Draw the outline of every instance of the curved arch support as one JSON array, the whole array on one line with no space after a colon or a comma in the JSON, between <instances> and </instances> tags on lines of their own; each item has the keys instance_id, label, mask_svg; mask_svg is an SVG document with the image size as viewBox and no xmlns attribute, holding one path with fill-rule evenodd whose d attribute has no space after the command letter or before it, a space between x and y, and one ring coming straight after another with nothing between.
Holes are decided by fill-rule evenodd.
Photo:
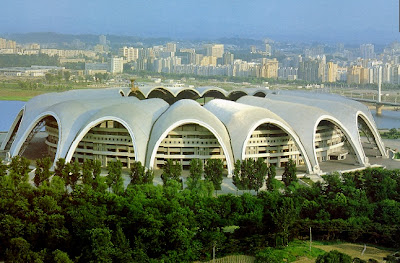
<instances>
[{"instance_id":1,"label":"curved arch support","mask_svg":"<svg viewBox=\"0 0 400 263\"><path fill-rule=\"evenodd\" d=\"M318 167L315 167L315 169L320 170L320 166L318 160L317 161L316 146L315 136L316 134L317 128L320 123L320 122L325 120L330 122L338 127L343 133L350 144L355 153L357 160L361 165L365 166L365 158L362 158L363 154L359 146L356 145L354 140L357 139L352 137L350 132L346 129L340 121L335 118L331 116L325 115L321 115L317 120L314 125L312 145L313 147L314 160Z\"/></svg>"},{"instance_id":2,"label":"curved arch support","mask_svg":"<svg viewBox=\"0 0 400 263\"><path fill-rule=\"evenodd\" d=\"M306 152L305 149L296 133L293 132L289 127L282 123L278 121L268 118L257 121L252 127L251 127L244 142L243 142L241 159L242 158L243 161L245 158L245 152L247 144L252 134L260 125L269 123L274 125L280 128L294 139L296 145L300 151L306 164L308 173L312 173L313 169L309 159L309 157Z\"/></svg>"},{"instance_id":3,"label":"curved arch support","mask_svg":"<svg viewBox=\"0 0 400 263\"><path fill-rule=\"evenodd\" d=\"M134 134L132 130L128 124L123 120L117 117L110 116L107 116L100 118L93 121L88 124L82 129L78 135L74 140L69 148L68 152L65 158L66 162L70 162L74 154L79 143L84 137L92 128L105 121L115 121L123 125L128 131L132 140L133 148L134 148L135 160L145 161L144 160L144 158L140 159L139 159L136 142Z\"/></svg>"},{"instance_id":4,"label":"curved arch support","mask_svg":"<svg viewBox=\"0 0 400 263\"><path fill-rule=\"evenodd\" d=\"M375 142L377 145L383 157L387 158L388 156L383 143L380 136L378 130L377 132L376 126L372 124L372 123L369 119L363 112L359 111L358 110L356 114L357 122L358 125L358 117L360 117L367 125L372 134L373 134ZM361 145L361 139L359 135L359 140Z\"/></svg>"},{"instance_id":5,"label":"curved arch support","mask_svg":"<svg viewBox=\"0 0 400 263\"><path fill-rule=\"evenodd\" d=\"M5 150L9 149L10 146L11 147L10 143L13 143L9 141L12 140L13 136L16 135L17 132L19 128L19 125L21 122L22 121L25 110L25 106L23 106L23 107L19 112L17 116L14 120L11 127L10 127L9 131L3 141L0 147L0 150ZM9 145L9 148L8 146L6 145Z\"/></svg>"},{"instance_id":6,"label":"curved arch support","mask_svg":"<svg viewBox=\"0 0 400 263\"><path fill-rule=\"evenodd\" d=\"M31 123L25 131L15 146L11 149L10 153L11 157L18 155L20 151L22 146L25 142L27 139L29 135L38 123L45 118L49 116L53 117L57 122L59 135L58 140L57 146L57 150L53 164L54 165L59 156L61 148L60 146L63 138L62 137L62 128L60 119L57 114L51 111L46 111L37 116Z\"/></svg>"},{"instance_id":7,"label":"curved arch support","mask_svg":"<svg viewBox=\"0 0 400 263\"><path fill-rule=\"evenodd\" d=\"M217 139L219 143L223 150L225 157L227 165L228 174L228 178L232 176L233 166L233 161L232 157L229 152L227 146L223 143L223 139L222 138L211 126L206 123L205 122L194 119L185 119L174 123L165 130L156 142L153 149L151 149L151 154L148 165L147 166L152 169L154 168L154 164L157 151L161 143L164 139L171 131L180 126L187 124L196 124L208 129Z\"/></svg>"},{"instance_id":8,"label":"curved arch support","mask_svg":"<svg viewBox=\"0 0 400 263\"><path fill-rule=\"evenodd\" d=\"M239 90L235 90L231 92L230 92L228 96L229 100L235 101L244 96L248 95L245 91Z\"/></svg>"}]
</instances>

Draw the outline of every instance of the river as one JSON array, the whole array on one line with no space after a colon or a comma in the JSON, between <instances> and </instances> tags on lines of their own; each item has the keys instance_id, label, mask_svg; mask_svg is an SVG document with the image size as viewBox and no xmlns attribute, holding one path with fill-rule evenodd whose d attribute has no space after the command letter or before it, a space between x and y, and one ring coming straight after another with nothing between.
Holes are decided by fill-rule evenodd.
<instances>
[{"instance_id":1,"label":"river","mask_svg":"<svg viewBox=\"0 0 400 263\"><path fill-rule=\"evenodd\" d=\"M21 101L0 101L0 131L8 131L18 113L21 109L25 103ZM383 110L381 116L376 116L375 110L371 110L372 114L379 129L383 129L400 128L400 111L387 111Z\"/></svg>"}]
</instances>

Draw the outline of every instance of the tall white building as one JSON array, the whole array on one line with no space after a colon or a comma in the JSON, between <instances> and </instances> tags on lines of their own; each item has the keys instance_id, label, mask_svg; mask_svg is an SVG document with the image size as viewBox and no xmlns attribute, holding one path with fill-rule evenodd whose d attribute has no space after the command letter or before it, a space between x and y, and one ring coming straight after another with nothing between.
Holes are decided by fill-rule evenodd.
<instances>
[{"instance_id":1,"label":"tall white building","mask_svg":"<svg viewBox=\"0 0 400 263\"><path fill-rule=\"evenodd\" d=\"M271 56L272 54L272 48L270 44L266 43L265 46L265 51L267 56Z\"/></svg>"},{"instance_id":2,"label":"tall white building","mask_svg":"<svg viewBox=\"0 0 400 263\"><path fill-rule=\"evenodd\" d=\"M122 73L123 71L123 61L124 61L122 57L114 57L111 59L111 63L110 70L112 74L115 74Z\"/></svg>"},{"instance_id":3,"label":"tall white building","mask_svg":"<svg viewBox=\"0 0 400 263\"><path fill-rule=\"evenodd\" d=\"M138 48L128 47L124 46L124 47L119 49L119 51L118 55L125 58L127 62L134 61L136 61L139 57L139 50Z\"/></svg>"}]
</instances>

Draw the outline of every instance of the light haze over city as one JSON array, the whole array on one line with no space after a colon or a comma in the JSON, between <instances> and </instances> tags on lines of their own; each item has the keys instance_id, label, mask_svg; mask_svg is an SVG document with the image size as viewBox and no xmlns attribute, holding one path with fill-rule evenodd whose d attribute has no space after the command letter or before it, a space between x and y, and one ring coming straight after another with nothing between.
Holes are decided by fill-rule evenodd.
<instances>
[{"instance_id":1,"label":"light haze over city","mask_svg":"<svg viewBox=\"0 0 400 263\"><path fill-rule=\"evenodd\" d=\"M101 0L91 1L65 0L56 2L48 0L29 1L25 0L15 0L3 5L0 20L0 34L24 33L33 32L52 32L72 34L106 34L129 35L145 37L163 37L189 39L210 39L224 37L240 37L261 39L267 37L279 40L302 41L342 42L355 44L369 42L381 44L399 40L399 10L398 1L356 0L319 1L311 0L296 1L292 0L281 0L265 1L261 0L247 1L228 0L216 1L207 0L201 1L188 1L182 0L166 1L162 0L146 1L109 1Z\"/></svg>"}]
</instances>

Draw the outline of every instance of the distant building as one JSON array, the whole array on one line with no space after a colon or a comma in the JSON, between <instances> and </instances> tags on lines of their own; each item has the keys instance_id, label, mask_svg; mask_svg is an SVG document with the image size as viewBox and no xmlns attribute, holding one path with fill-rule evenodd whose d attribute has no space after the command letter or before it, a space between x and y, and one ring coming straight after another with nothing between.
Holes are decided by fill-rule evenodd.
<instances>
[{"instance_id":1,"label":"distant building","mask_svg":"<svg viewBox=\"0 0 400 263\"><path fill-rule=\"evenodd\" d=\"M100 35L99 38L99 44L105 46L107 45L107 39L105 35Z\"/></svg>"},{"instance_id":2,"label":"distant building","mask_svg":"<svg viewBox=\"0 0 400 263\"><path fill-rule=\"evenodd\" d=\"M361 44L360 47L361 57L365 59L373 59L375 58L374 45L372 44Z\"/></svg>"},{"instance_id":3,"label":"distant building","mask_svg":"<svg viewBox=\"0 0 400 263\"><path fill-rule=\"evenodd\" d=\"M350 84L364 84L373 83L370 79L370 70L367 68L362 67L362 66L355 65L351 67L349 67L347 74L347 83Z\"/></svg>"},{"instance_id":4,"label":"distant building","mask_svg":"<svg viewBox=\"0 0 400 263\"><path fill-rule=\"evenodd\" d=\"M125 58L126 60L126 62L136 61L139 57L139 49L137 48L132 47L128 47L124 46L124 47L119 49L118 55Z\"/></svg>"},{"instance_id":5,"label":"distant building","mask_svg":"<svg viewBox=\"0 0 400 263\"><path fill-rule=\"evenodd\" d=\"M111 63L110 68L110 72L113 74L118 74L123 72L123 67L124 61L122 57L112 57L110 63Z\"/></svg>"},{"instance_id":6,"label":"distant building","mask_svg":"<svg viewBox=\"0 0 400 263\"><path fill-rule=\"evenodd\" d=\"M232 65L234 62L234 54L233 54L229 52L225 52L223 55L223 64L226 65Z\"/></svg>"},{"instance_id":7,"label":"distant building","mask_svg":"<svg viewBox=\"0 0 400 263\"><path fill-rule=\"evenodd\" d=\"M216 66L217 64L217 57L213 56L204 56L201 60L200 65L204 66L211 65Z\"/></svg>"},{"instance_id":8,"label":"distant building","mask_svg":"<svg viewBox=\"0 0 400 263\"><path fill-rule=\"evenodd\" d=\"M264 59L266 58L262 59L261 77L266 78L278 79L278 62L276 58L272 59Z\"/></svg>"},{"instance_id":9,"label":"distant building","mask_svg":"<svg viewBox=\"0 0 400 263\"><path fill-rule=\"evenodd\" d=\"M267 56L271 56L272 54L272 48L270 44L266 43L265 46L265 51Z\"/></svg>"},{"instance_id":10,"label":"distant building","mask_svg":"<svg viewBox=\"0 0 400 263\"><path fill-rule=\"evenodd\" d=\"M224 45L222 44L210 44L206 45L206 55L208 56L212 56L218 58L222 58L224 53Z\"/></svg>"},{"instance_id":11,"label":"distant building","mask_svg":"<svg viewBox=\"0 0 400 263\"><path fill-rule=\"evenodd\" d=\"M105 73L109 72L110 68L110 67L109 63L85 63L85 74L88 75L93 75L97 73Z\"/></svg>"},{"instance_id":12,"label":"distant building","mask_svg":"<svg viewBox=\"0 0 400 263\"><path fill-rule=\"evenodd\" d=\"M176 43L173 43L171 42L166 44L166 50L164 51L169 52L176 52L177 48L177 47Z\"/></svg>"},{"instance_id":13,"label":"distant building","mask_svg":"<svg viewBox=\"0 0 400 263\"><path fill-rule=\"evenodd\" d=\"M337 77L338 65L332 62L328 62L327 65L327 82L335 82L337 81Z\"/></svg>"}]
</instances>

